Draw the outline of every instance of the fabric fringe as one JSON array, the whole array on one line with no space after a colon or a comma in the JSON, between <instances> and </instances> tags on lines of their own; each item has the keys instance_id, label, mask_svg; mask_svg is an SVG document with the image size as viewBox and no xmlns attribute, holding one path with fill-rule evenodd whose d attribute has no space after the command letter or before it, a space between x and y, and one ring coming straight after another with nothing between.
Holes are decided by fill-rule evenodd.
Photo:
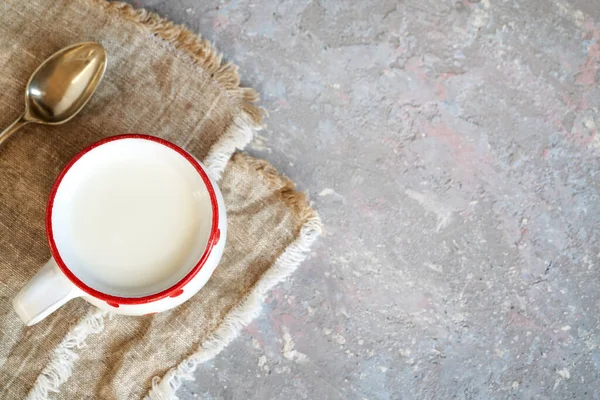
<instances>
[{"instance_id":1,"label":"fabric fringe","mask_svg":"<svg viewBox=\"0 0 600 400\"><path fill-rule=\"evenodd\" d=\"M84 347L86 338L91 334L100 333L104 328L104 318L110 314L96 309L89 311L63 339L54 351L47 366L41 371L27 397L28 400L47 400L50 392L58 392L60 385L64 383L71 375L73 366L79 357L75 350Z\"/></svg>"},{"instance_id":2,"label":"fabric fringe","mask_svg":"<svg viewBox=\"0 0 600 400\"><path fill-rule=\"evenodd\" d=\"M247 113L243 112L236 116L221 138L214 144L203 162L213 179L219 181L233 153L238 149L242 149L252 140L254 133L260 128Z\"/></svg>"},{"instance_id":3,"label":"fabric fringe","mask_svg":"<svg viewBox=\"0 0 600 400\"><path fill-rule=\"evenodd\" d=\"M101 5L109 15L120 17L133 22L142 29L148 30L153 34L186 54L209 75L223 86L230 97L240 99L242 110L250 116L255 124L260 125L265 111L252 103L257 101L259 96L254 89L240 86L241 80L238 71L238 66L229 62L223 63L223 57L208 40L204 39L184 26L175 24L171 21L143 8L135 9L130 4L119 2L109 2L105 0L91 0L92 2Z\"/></svg>"},{"instance_id":4,"label":"fabric fringe","mask_svg":"<svg viewBox=\"0 0 600 400\"><path fill-rule=\"evenodd\" d=\"M201 344L196 352L184 360L177 366L168 371L162 378L154 377L152 381L152 387L144 399L149 400L174 400L178 399L176 392L181 386L184 380L194 380L194 372L198 365L212 359L219 353L233 340L238 336L242 329L250 323L260 312L266 295L273 287L291 274L307 256L313 243L322 233L322 224L317 214L313 212L313 216L304 223L296 240L289 245L276 261L272 267L267 270L247 297L230 311L221 324L211 336Z\"/></svg>"},{"instance_id":5,"label":"fabric fringe","mask_svg":"<svg viewBox=\"0 0 600 400\"><path fill-rule=\"evenodd\" d=\"M256 171L270 186L278 189L280 195L285 201L288 206L294 210L294 215L296 215L301 226L306 220L308 220L316 215L315 211L310 207L310 201L307 194L296 190L296 186L294 182L282 175L266 160L254 158L244 153L235 153L232 158L239 165L244 165L249 169Z\"/></svg>"}]
</instances>

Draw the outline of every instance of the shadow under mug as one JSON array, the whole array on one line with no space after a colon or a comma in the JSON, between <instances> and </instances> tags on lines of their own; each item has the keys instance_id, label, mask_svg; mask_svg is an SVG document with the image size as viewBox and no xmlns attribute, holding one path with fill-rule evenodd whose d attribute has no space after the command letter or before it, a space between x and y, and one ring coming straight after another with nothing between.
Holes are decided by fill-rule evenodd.
<instances>
[{"instance_id":1,"label":"shadow under mug","mask_svg":"<svg viewBox=\"0 0 600 400\"><path fill-rule=\"evenodd\" d=\"M71 299L81 297L98 308L120 314L141 315L165 311L183 303L200 290L209 279L221 258L226 238L226 214L222 196L216 184L199 161L181 148L163 139L141 134L126 134L106 138L87 147L73 158L60 173L50 193L46 213L46 231L52 257L42 268L20 291L13 300L13 307L22 321L29 326L39 322ZM179 242L166 234L177 236L177 229L170 228L169 232L160 232L162 236L153 235L152 228L141 231L152 241L137 243L134 234L132 250L123 249L124 261L112 254L102 255L120 262L119 267L104 265L92 257L82 257L74 248L72 230L74 200L99 170L138 161L171 171L174 179L180 181L189 192L185 199L195 212L193 220L198 222L182 234L187 244L183 250L178 248ZM187 217L179 215L175 204L164 203L169 221L175 216L177 220L186 221ZM120 208L107 219L123 224L128 214L118 215ZM142 263L132 270L127 263L135 264L136 253L139 258L147 258L148 268ZM152 264L154 259L176 256L177 260L166 260L170 266L163 268L160 262ZM170 239L170 249L161 249L160 237ZM137 212L137 207L123 207L123 213ZM153 173L147 170L139 177L142 181ZM83 226L90 231L93 238L95 226ZM111 280L104 279L109 270ZM149 187L156 193L157 187ZM99 236L98 241L107 239ZM104 211L95 209L95 213Z\"/></svg>"}]
</instances>

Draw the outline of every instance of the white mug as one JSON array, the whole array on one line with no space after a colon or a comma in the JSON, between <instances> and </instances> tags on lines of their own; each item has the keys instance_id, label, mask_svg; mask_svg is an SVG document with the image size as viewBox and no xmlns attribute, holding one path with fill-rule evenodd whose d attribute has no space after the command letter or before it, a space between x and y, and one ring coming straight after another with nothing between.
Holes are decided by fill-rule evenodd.
<instances>
[{"instance_id":1,"label":"white mug","mask_svg":"<svg viewBox=\"0 0 600 400\"><path fill-rule=\"evenodd\" d=\"M168 310L186 301L203 287L220 261L226 238L226 215L221 193L202 165L191 155L170 142L147 135L127 134L107 138L91 145L74 157L60 173L50 193L46 213L46 230L52 257L13 299L13 307L22 321L29 326L37 323L73 298L80 297L101 309L119 314L142 315Z\"/></svg>"}]
</instances>

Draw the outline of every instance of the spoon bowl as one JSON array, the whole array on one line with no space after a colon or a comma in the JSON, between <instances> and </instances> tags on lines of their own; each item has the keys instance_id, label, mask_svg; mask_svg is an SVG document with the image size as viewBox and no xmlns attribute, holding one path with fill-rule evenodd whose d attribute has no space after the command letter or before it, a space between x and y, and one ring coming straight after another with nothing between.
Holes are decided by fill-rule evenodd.
<instances>
[{"instance_id":1,"label":"spoon bowl","mask_svg":"<svg viewBox=\"0 0 600 400\"><path fill-rule=\"evenodd\" d=\"M30 118L44 123L55 124L63 123L73 118L85 105L90 99L102 77L105 70L107 57L104 49L100 44L93 42L87 42L74 45L61 50L42 63L33 74L28 83L26 91L26 106Z\"/></svg>"},{"instance_id":2,"label":"spoon bowl","mask_svg":"<svg viewBox=\"0 0 600 400\"><path fill-rule=\"evenodd\" d=\"M25 95L25 110L24 114L0 134L0 145L4 142L7 138L27 123L37 123L55 125L65 123L71 119L85 106L92 96L101 80L106 69L107 57L105 50L98 42L83 42L64 48L55 53L46 60L34 71L27 84Z\"/></svg>"}]
</instances>

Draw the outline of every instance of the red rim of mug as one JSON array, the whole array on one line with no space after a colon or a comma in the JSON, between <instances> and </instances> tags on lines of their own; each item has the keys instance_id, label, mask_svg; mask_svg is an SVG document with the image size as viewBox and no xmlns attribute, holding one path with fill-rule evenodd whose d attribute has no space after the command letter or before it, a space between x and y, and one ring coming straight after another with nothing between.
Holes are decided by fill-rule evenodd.
<instances>
[{"instance_id":1,"label":"red rim of mug","mask_svg":"<svg viewBox=\"0 0 600 400\"><path fill-rule=\"evenodd\" d=\"M137 305L156 301L168 297L175 297L181 294L185 285L191 281L203 267L219 237L219 231L218 227L219 221L218 204L214 188L206 172L196 159L184 150L172 143L156 137L140 134L124 134L106 138L90 145L77 154L63 169L58 176L51 190L46 211L46 229L51 253L58 266L71 282L86 293L94 297L104 301L115 307L119 305ZM212 222L210 235L204 252L194 267L177 283L165 290L149 295L138 297L125 297L110 295L92 288L79 279L67 266L61 256L53 236L52 217L52 210L57 192L64 177L77 161L92 150L105 144L124 139L139 139L151 141L165 146L175 151L185 158L197 171L205 185L209 195L212 211Z\"/></svg>"}]
</instances>

